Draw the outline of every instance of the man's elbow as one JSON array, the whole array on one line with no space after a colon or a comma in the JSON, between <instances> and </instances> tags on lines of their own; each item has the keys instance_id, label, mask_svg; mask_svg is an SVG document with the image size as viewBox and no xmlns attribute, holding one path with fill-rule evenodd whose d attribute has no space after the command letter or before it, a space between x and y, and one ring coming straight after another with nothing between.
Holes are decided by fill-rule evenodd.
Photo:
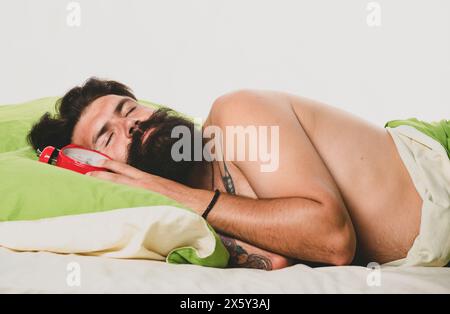
<instances>
[{"instance_id":1,"label":"man's elbow","mask_svg":"<svg viewBox=\"0 0 450 314\"><path fill-rule=\"evenodd\" d=\"M327 236L328 247L330 254L329 254L327 263L338 266L348 265L352 263L356 253L356 236L352 221L345 205L340 201L333 197L330 202L323 202L329 206L324 206L324 214L329 220Z\"/></svg>"},{"instance_id":2,"label":"man's elbow","mask_svg":"<svg viewBox=\"0 0 450 314\"><path fill-rule=\"evenodd\" d=\"M356 237L351 222L337 230L333 228L333 231L325 232L326 236L321 238L317 248L317 254L312 254L306 258L303 251L304 246L302 242L299 245L300 249L290 255L293 258L299 260L308 260L312 262L317 262L329 265L340 266L349 265L353 262L356 252Z\"/></svg>"},{"instance_id":3,"label":"man's elbow","mask_svg":"<svg viewBox=\"0 0 450 314\"><path fill-rule=\"evenodd\" d=\"M332 243L331 250L333 252L330 256L329 264L339 266L347 265L351 264L355 256L356 250L356 239L352 224L348 222L342 229L332 234L330 242Z\"/></svg>"}]
</instances>

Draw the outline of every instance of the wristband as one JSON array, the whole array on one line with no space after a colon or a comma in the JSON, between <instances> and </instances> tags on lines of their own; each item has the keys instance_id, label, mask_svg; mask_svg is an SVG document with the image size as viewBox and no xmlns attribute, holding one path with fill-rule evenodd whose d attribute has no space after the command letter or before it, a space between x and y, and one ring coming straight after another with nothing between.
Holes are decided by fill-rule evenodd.
<instances>
[{"instance_id":1,"label":"wristband","mask_svg":"<svg viewBox=\"0 0 450 314\"><path fill-rule=\"evenodd\" d=\"M205 211L203 212L202 217L206 220L208 215L212 209L215 204L217 200L220 195L220 191L217 189L216 189L213 197L211 201Z\"/></svg>"}]
</instances>

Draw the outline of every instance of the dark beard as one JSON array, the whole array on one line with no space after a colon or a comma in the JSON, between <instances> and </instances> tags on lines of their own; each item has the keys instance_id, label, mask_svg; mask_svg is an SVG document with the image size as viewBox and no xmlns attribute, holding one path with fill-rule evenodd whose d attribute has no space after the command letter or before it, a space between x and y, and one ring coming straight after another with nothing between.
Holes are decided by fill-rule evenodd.
<instances>
[{"instance_id":1,"label":"dark beard","mask_svg":"<svg viewBox=\"0 0 450 314\"><path fill-rule=\"evenodd\" d=\"M157 175L189 186L189 180L193 169L202 161L194 161L194 138L200 131L196 128L194 123L180 116L173 110L169 108L163 107L154 112L148 120L140 122L138 126L139 129L132 134L132 141L129 145L127 163L134 167L146 172ZM172 145L181 139L171 137L172 129L177 126L186 126L189 130L191 147L188 160L175 161L171 156ZM142 141L143 134L152 127L154 129L144 143ZM183 153L183 147L179 152Z\"/></svg>"}]
</instances>

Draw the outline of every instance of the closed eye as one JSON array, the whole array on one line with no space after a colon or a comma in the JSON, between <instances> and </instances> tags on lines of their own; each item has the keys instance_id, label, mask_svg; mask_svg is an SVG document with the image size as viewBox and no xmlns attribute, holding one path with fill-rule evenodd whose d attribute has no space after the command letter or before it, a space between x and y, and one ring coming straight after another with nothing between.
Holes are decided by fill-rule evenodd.
<instances>
[{"instance_id":1,"label":"closed eye","mask_svg":"<svg viewBox=\"0 0 450 314\"><path fill-rule=\"evenodd\" d=\"M127 112L128 113L124 116L126 117L133 112L136 108L136 106L132 108Z\"/></svg>"},{"instance_id":2,"label":"closed eye","mask_svg":"<svg viewBox=\"0 0 450 314\"><path fill-rule=\"evenodd\" d=\"M106 148L109 144L111 140L113 135L115 134L113 133L112 132L108 139L105 145Z\"/></svg>"}]
</instances>

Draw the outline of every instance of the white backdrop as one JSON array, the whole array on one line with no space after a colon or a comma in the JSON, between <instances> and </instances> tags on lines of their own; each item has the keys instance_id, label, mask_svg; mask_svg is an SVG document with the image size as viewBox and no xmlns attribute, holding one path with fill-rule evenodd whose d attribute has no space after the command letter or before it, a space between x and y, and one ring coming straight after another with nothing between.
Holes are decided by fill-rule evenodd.
<instances>
[{"instance_id":1,"label":"white backdrop","mask_svg":"<svg viewBox=\"0 0 450 314\"><path fill-rule=\"evenodd\" d=\"M368 9L369 0L124 0L79 0L80 14L74 19L75 12L67 0L0 0L0 103L13 103L51 95L59 95L93 75L119 80L131 86L138 97L162 103L194 116L205 117L213 100L223 93L240 88L254 88L283 90L323 101L351 112L381 125L388 119L415 117L427 120L450 118L450 0L375 0L382 10ZM381 27L367 22L368 17L380 17Z\"/></svg>"}]
</instances>

